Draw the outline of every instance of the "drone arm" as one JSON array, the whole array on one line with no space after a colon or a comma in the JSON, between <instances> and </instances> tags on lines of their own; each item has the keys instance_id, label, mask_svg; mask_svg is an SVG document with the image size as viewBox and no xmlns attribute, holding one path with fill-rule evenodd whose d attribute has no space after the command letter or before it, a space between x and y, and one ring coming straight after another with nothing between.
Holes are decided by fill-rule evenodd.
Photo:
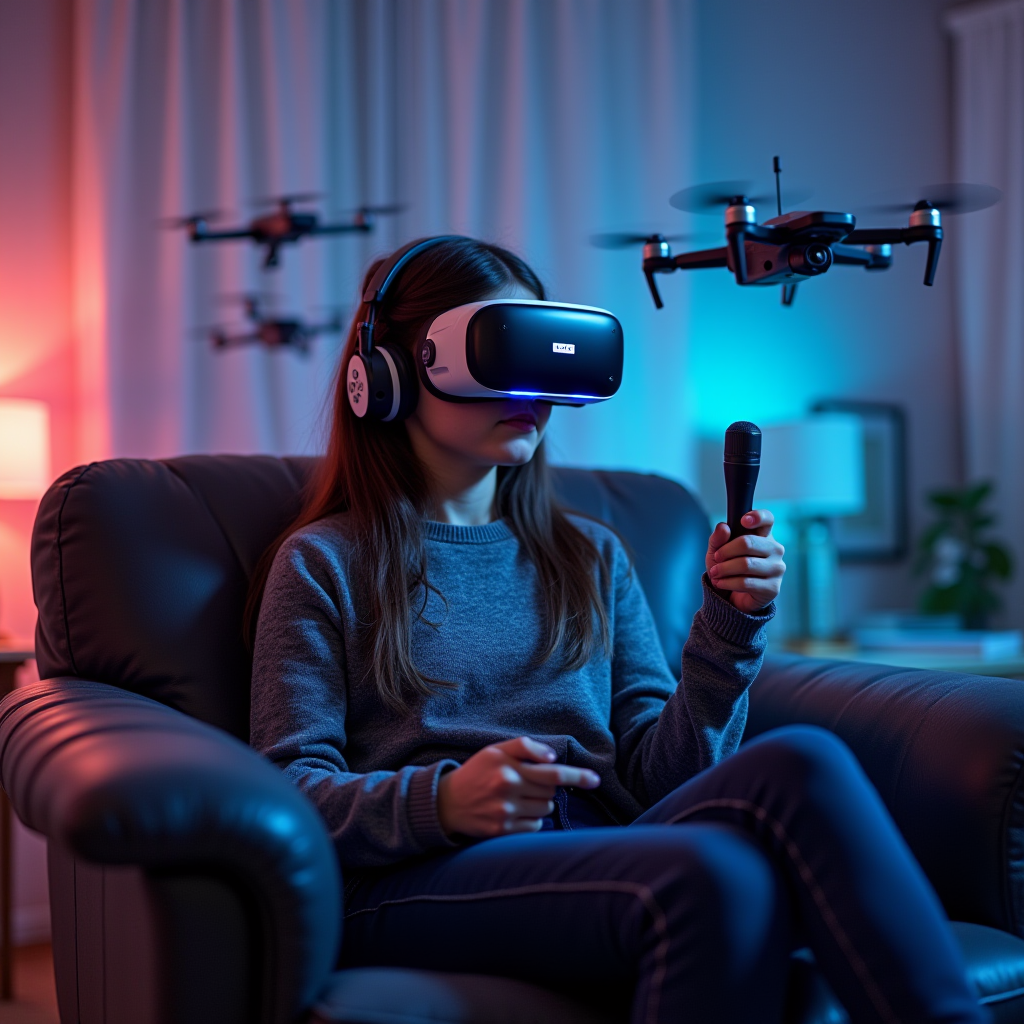
<instances>
[{"instance_id":1,"label":"drone arm","mask_svg":"<svg viewBox=\"0 0 1024 1024\"><path fill-rule=\"evenodd\" d=\"M934 225L915 225L904 228L857 229L842 239L845 245L901 244L910 245L920 242L942 241L942 228Z\"/></svg>"},{"instance_id":2,"label":"drone arm","mask_svg":"<svg viewBox=\"0 0 1024 1024\"><path fill-rule=\"evenodd\" d=\"M252 237L252 232L248 229L239 229L223 231L210 231L204 227L197 226L190 231L190 239L194 242L215 241L229 239L239 239Z\"/></svg>"},{"instance_id":3,"label":"drone arm","mask_svg":"<svg viewBox=\"0 0 1024 1024\"><path fill-rule=\"evenodd\" d=\"M867 250L846 244L833 244L831 247L833 255L833 262L838 265L851 265L869 267L876 263L875 255Z\"/></svg>"},{"instance_id":4,"label":"drone arm","mask_svg":"<svg viewBox=\"0 0 1024 1024\"><path fill-rule=\"evenodd\" d=\"M688 269L719 268L728 266L728 247L717 248L679 254L672 258L670 269Z\"/></svg>"},{"instance_id":5,"label":"drone arm","mask_svg":"<svg viewBox=\"0 0 1024 1024\"><path fill-rule=\"evenodd\" d=\"M923 283L930 287L933 283L938 264L943 235L942 228L934 224L918 224L906 228L890 229L875 229L855 230L843 240L849 245L863 245L900 243L910 245L920 242L928 242L928 255Z\"/></svg>"},{"instance_id":6,"label":"drone arm","mask_svg":"<svg viewBox=\"0 0 1024 1024\"><path fill-rule=\"evenodd\" d=\"M855 229L842 240L845 245L910 244L921 239L917 237L910 237L914 229L908 228L884 228L880 229Z\"/></svg>"}]
</instances>

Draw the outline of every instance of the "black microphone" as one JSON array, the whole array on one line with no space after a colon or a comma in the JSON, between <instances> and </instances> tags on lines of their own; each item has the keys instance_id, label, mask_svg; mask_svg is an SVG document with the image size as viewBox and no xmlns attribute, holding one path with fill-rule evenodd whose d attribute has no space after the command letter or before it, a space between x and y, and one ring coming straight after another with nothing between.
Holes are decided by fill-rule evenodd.
<instances>
[{"instance_id":1,"label":"black microphone","mask_svg":"<svg viewBox=\"0 0 1024 1024\"><path fill-rule=\"evenodd\" d=\"M729 426L725 435L724 468L727 496L727 522L730 528L732 539L753 532L741 525L741 518L752 510L754 491L759 471L762 435L758 427L749 421L738 421Z\"/></svg>"}]
</instances>

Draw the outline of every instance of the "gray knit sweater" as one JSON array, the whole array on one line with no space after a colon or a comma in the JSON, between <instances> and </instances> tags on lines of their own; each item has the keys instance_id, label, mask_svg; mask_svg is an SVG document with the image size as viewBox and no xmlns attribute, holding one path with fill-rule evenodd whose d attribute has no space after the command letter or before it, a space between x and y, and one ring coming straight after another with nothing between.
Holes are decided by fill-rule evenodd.
<instances>
[{"instance_id":1,"label":"gray knit sweater","mask_svg":"<svg viewBox=\"0 0 1024 1024\"><path fill-rule=\"evenodd\" d=\"M416 701L410 714L394 712L380 700L366 676L365 607L349 570L352 544L344 516L332 516L296 532L281 547L271 571L258 624L252 684L251 744L285 772L318 807L333 836L343 867L381 866L454 845L439 826L436 797L439 776L489 744L527 734L554 747L559 762L593 769L602 779L596 795L616 819L626 823L693 775L736 750L746 719L747 689L760 668L771 607L758 615L743 614L707 587L682 654L682 681L678 685L667 669L649 607L621 543L609 529L580 517L573 521L594 540L611 570L602 592L610 626L611 646L577 671L566 671L557 655L538 667L534 657L543 639L535 571L503 521L472 527L426 523L427 574L447 602L432 594L411 632L414 662L425 675L459 684Z\"/></svg>"}]
</instances>

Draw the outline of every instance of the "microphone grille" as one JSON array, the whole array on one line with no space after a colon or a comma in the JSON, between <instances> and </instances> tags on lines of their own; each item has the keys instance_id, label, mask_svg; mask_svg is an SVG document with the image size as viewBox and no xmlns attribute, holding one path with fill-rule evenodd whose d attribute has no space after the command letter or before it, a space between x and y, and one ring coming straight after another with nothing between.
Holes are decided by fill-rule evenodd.
<instances>
[{"instance_id":1,"label":"microphone grille","mask_svg":"<svg viewBox=\"0 0 1024 1024\"><path fill-rule=\"evenodd\" d=\"M728 459L731 456L746 460L760 457L762 436L760 430L754 423L747 421L736 421L728 427L725 437L725 455Z\"/></svg>"}]
</instances>

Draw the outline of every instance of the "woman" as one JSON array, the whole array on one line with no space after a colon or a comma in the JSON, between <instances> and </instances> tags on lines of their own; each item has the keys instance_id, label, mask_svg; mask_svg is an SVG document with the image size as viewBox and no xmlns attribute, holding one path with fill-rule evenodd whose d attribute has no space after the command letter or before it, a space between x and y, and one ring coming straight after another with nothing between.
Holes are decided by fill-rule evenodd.
<instances>
[{"instance_id":1,"label":"woman","mask_svg":"<svg viewBox=\"0 0 1024 1024\"><path fill-rule=\"evenodd\" d=\"M551 406L531 399L452 404L424 390L405 422L359 420L350 409L340 373L328 452L300 519L266 555L253 586L252 616L258 611L252 693L252 742L317 804L333 836L346 879L343 965L384 964L507 975L554 987L588 989L607 984L631 990L633 1022L780 1020L791 949L807 943L855 1021L983 1021L938 901L850 752L829 733L789 727L737 748L785 564L767 511L752 511L743 521L754 533L734 540L720 523L708 541L703 607L694 618L678 685L665 666L650 612L622 544L606 526L559 511L552 498L541 445ZM511 252L468 239L452 239L426 250L405 268L379 313L375 338L411 349L424 325L453 307L490 297L544 298L537 276ZM341 368L354 351L365 305L355 318Z\"/></svg>"}]
</instances>

